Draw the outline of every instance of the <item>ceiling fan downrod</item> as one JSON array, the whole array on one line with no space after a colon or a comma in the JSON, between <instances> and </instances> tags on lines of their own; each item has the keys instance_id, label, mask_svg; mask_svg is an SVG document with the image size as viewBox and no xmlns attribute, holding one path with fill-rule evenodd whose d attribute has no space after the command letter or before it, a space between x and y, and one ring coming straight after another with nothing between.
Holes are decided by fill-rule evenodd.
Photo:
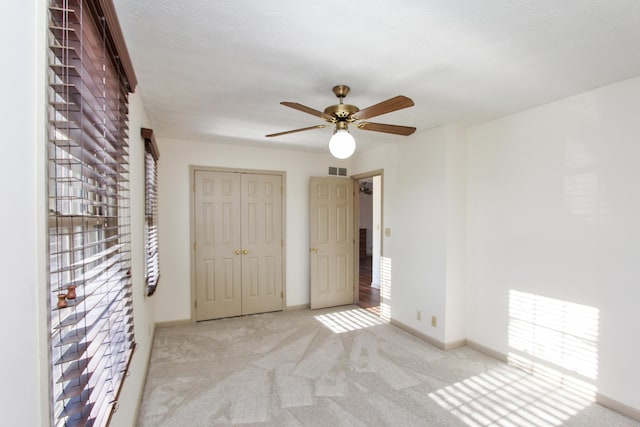
<instances>
[{"instance_id":1,"label":"ceiling fan downrod","mask_svg":"<svg viewBox=\"0 0 640 427\"><path fill-rule=\"evenodd\" d=\"M343 98L347 96L350 91L349 87L345 85L338 85L332 88L334 93L339 99L341 105L343 102Z\"/></svg>"}]
</instances>

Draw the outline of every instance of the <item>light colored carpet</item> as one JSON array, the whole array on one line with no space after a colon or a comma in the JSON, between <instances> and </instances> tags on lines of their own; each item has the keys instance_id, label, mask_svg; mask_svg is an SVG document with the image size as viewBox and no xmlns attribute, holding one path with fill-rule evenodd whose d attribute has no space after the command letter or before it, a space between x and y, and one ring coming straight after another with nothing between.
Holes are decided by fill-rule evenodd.
<instances>
[{"instance_id":1,"label":"light colored carpet","mask_svg":"<svg viewBox=\"0 0 640 427\"><path fill-rule=\"evenodd\" d=\"M470 426L490 425L513 426L640 426L637 422L594 403L587 397L558 385L554 385L467 347L444 352L354 306L322 310L304 310L265 314L203 322L191 325L157 328L148 375L139 414L138 426L163 427L237 425L300 426Z\"/></svg>"}]
</instances>

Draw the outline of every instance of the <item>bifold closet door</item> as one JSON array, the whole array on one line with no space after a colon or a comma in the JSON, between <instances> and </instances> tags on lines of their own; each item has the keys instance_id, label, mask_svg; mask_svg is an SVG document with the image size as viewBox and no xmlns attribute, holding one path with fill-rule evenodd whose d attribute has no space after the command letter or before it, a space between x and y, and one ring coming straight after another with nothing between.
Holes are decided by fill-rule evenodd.
<instances>
[{"instance_id":1,"label":"bifold closet door","mask_svg":"<svg viewBox=\"0 0 640 427\"><path fill-rule=\"evenodd\" d=\"M278 175L242 174L241 187L242 247L243 251L242 262L242 314L249 314L281 310L283 306L283 284L282 257L283 248L282 231L282 177Z\"/></svg>"},{"instance_id":2,"label":"bifold closet door","mask_svg":"<svg viewBox=\"0 0 640 427\"><path fill-rule=\"evenodd\" d=\"M195 171L195 210L196 304L196 320L203 320L242 315L242 270L240 194L241 185L240 174L208 171Z\"/></svg>"},{"instance_id":3,"label":"bifold closet door","mask_svg":"<svg viewBox=\"0 0 640 427\"><path fill-rule=\"evenodd\" d=\"M207 171L195 171L195 264L196 300L195 307L196 321L279 310L283 309L283 270L282 177L278 175Z\"/></svg>"}]
</instances>

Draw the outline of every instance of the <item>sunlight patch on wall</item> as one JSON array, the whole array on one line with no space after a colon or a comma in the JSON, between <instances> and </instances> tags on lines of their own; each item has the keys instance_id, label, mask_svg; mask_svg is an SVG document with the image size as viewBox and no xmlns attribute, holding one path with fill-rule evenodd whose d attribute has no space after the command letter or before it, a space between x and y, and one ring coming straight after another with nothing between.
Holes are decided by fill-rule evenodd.
<instances>
[{"instance_id":1,"label":"sunlight patch on wall","mask_svg":"<svg viewBox=\"0 0 640 427\"><path fill-rule=\"evenodd\" d=\"M589 225L595 225L596 221L609 216L610 210L603 197L602 185L596 172L594 172L595 158L589 145L579 140L567 140L565 146L565 165L568 172L564 179L564 185L565 203L570 213L582 219Z\"/></svg>"},{"instance_id":2,"label":"sunlight patch on wall","mask_svg":"<svg viewBox=\"0 0 640 427\"><path fill-rule=\"evenodd\" d=\"M392 275L391 264L391 258L381 257L380 262L380 317L388 321L391 317L391 285L392 281L391 279Z\"/></svg>"},{"instance_id":3,"label":"sunlight patch on wall","mask_svg":"<svg viewBox=\"0 0 640 427\"><path fill-rule=\"evenodd\" d=\"M570 175L564 177L564 184L565 198L568 209L572 214L583 218L593 225L598 209L598 176L592 172L586 172L584 173L577 173Z\"/></svg>"},{"instance_id":4,"label":"sunlight patch on wall","mask_svg":"<svg viewBox=\"0 0 640 427\"><path fill-rule=\"evenodd\" d=\"M532 294L511 290L509 297L509 329L508 342L510 349L514 350L513 359L526 366L535 365L535 361L544 362L548 368L559 369L586 381L595 381L598 373L598 346L599 310L593 307L573 303ZM532 358L528 364L521 359Z\"/></svg>"},{"instance_id":5,"label":"sunlight patch on wall","mask_svg":"<svg viewBox=\"0 0 640 427\"><path fill-rule=\"evenodd\" d=\"M315 319L336 334L363 329L370 327L387 323L376 316L363 309L356 308L342 311L337 311L320 315L314 316Z\"/></svg>"},{"instance_id":6,"label":"sunlight patch on wall","mask_svg":"<svg viewBox=\"0 0 640 427\"><path fill-rule=\"evenodd\" d=\"M576 139L568 139L565 143L565 168L573 170L592 168L596 161L595 157L589 146L580 140Z\"/></svg>"}]
</instances>

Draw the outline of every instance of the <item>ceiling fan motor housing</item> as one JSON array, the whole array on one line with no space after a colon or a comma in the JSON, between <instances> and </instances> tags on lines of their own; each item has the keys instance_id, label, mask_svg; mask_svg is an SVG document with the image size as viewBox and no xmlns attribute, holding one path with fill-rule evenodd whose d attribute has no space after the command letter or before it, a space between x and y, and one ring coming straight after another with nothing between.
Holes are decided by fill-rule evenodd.
<instances>
[{"instance_id":1,"label":"ceiling fan motor housing","mask_svg":"<svg viewBox=\"0 0 640 427\"><path fill-rule=\"evenodd\" d=\"M348 104L338 104L327 107L324 111L327 114L336 118L336 121L342 121L353 122L354 120L352 117L355 113L359 111L358 107Z\"/></svg>"}]
</instances>

